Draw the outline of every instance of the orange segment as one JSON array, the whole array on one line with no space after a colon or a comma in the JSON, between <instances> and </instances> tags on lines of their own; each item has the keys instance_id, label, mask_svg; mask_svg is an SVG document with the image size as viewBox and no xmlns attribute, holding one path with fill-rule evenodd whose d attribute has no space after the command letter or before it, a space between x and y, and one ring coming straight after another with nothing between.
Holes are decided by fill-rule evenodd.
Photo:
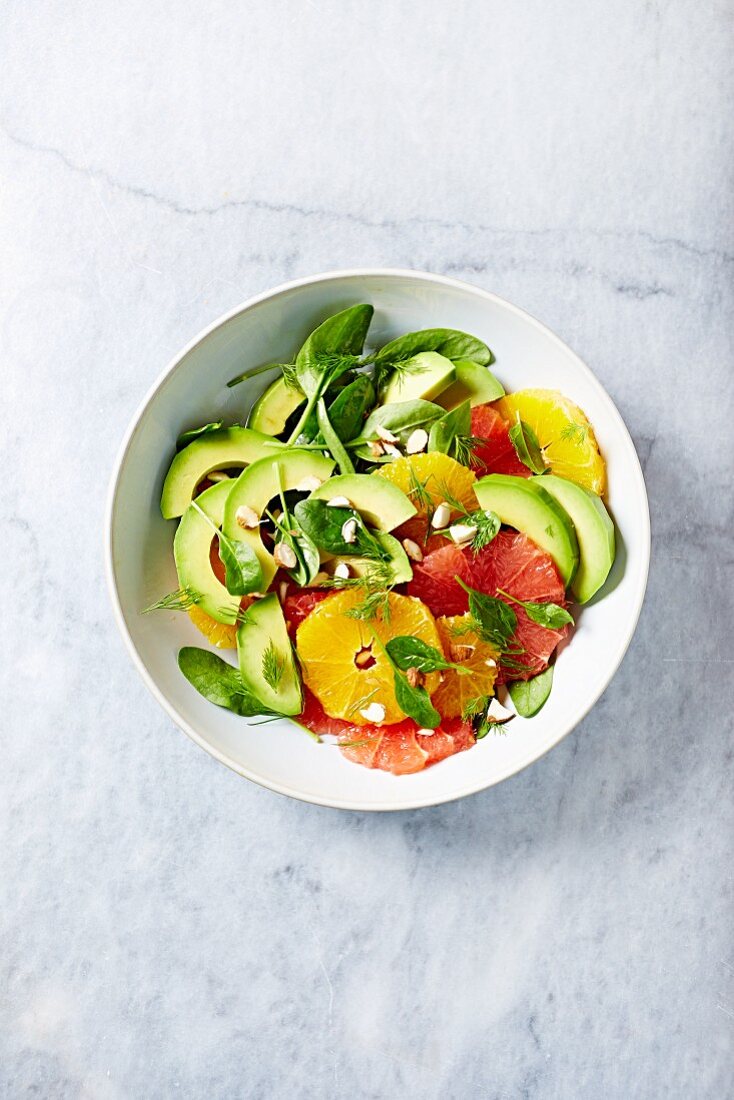
<instances>
[{"instance_id":1,"label":"orange segment","mask_svg":"<svg viewBox=\"0 0 734 1100\"><path fill-rule=\"evenodd\" d=\"M476 479L474 472L443 453L432 452L402 457L378 467L373 476L383 477L392 482L407 495L420 514L424 516L449 495L457 500L470 512L479 507L472 487Z\"/></svg>"},{"instance_id":2,"label":"orange segment","mask_svg":"<svg viewBox=\"0 0 734 1100\"><path fill-rule=\"evenodd\" d=\"M389 620L378 617L368 623L349 617L346 613L360 602L360 594L352 590L344 590L328 597L318 604L297 629L296 648L305 683L318 699L328 715L362 725L372 721L359 712L371 703L381 704L385 709L385 717L380 724L385 725L402 721L405 717L395 701L393 670L385 655L373 639L372 627L383 642L400 635L419 637L430 645L440 648L440 640L434 617L420 600L393 593L389 595ZM425 677L424 685L429 694L438 686L439 677L436 672Z\"/></svg>"},{"instance_id":3,"label":"orange segment","mask_svg":"<svg viewBox=\"0 0 734 1100\"><path fill-rule=\"evenodd\" d=\"M558 391L541 389L526 389L508 395L494 403L494 407L507 420L515 423L518 417L532 428L537 437L547 463L553 473L571 480L600 495L604 494L606 487L606 469L591 425L583 411Z\"/></svg>"},{"instance_id":4,"label":"orange segment","mask_svg":"<svg viewBox=\"0 0 734 1100\"><path fill-rule=\"evenodd\" d=\"M237 626L218 622L195 605L188 610L188 614L191 620L211 644L219 648L232 649L236 648L236 638Z\"/></svg>"},{"instance_id":5,"label":"orange segment","mask_svg":"<svg viewBox=\"0 0 734 1100\"><path fill-rule=\"evenodd\" d=\"M472 617L468 613L464 615L438 618L436 623L446 658L470 670L470 674L461 674L453 670L445 671L440 685L432 696L432 703L444 717L457 717L463 715L469 702L477 698L493 694L497 670L497 652L474 632L465 630Z\"/></svg>"}]
</instances>

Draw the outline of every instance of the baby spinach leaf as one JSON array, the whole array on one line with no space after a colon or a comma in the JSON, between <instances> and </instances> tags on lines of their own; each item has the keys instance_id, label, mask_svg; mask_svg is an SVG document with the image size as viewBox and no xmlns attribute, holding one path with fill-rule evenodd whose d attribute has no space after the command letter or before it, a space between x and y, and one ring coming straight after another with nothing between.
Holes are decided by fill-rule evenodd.
<instances>
[{"instance_id":1,"label":"baby spinach leaf","mask_svg":"<svg viewBox=\"0 0 734 1100\"><path fill-rule=\"evenodd\" d=\"M341 474L354 474L354 467L348 454L340 438L334 429L327 413L324 399L320 398L317 403L317 420L320 431L327 448L336 462Z\"/></svg>"},{"instance_id":2,"label":"baby spinach leaf","mask_svg":"<svg viewBox=\"0 0 734 1100\"><path fill-rule=\"evenodd\" d=\"M438 328L409 333L395 339L382 347L375 357L375 362L379 364L393 362L412 357L420 352L435 351L451 359L464 358L471 359L483 365L489 365L493 360L492 352L482 341L475 337L457 330Z\"/></svg>"},{"instance_id":3,"label":"baby spinach leaf","mask_svg":"<svg viewBox=\"0 0 734 1100\"><path fill-rule=\"evenodd\" d=\"M412 687L402 672L394 669L394 687L396 702L405 715L417 722L419 726L434 729L440 725L441 717L431 702L429 695L423 687Z\"/></svg>"},{"instance_id":4,"label":"baby spinach leaf","mask_svg":"<svg viewBox=\"0 0 734 1100\"><path fill-rule=\"evenodd\" d=\"M458 664L446 660L441 652L423 641L419 638L410 636L397 636L386 643L386 648L388 655L395 666L403 672L413 667L422 673L445 670L454 670L462 674L468 673L469 670Z\"/></svg>"},{"instance_id":5,"label":"baby spinach leaf","mask_svg":"<svg viewBox=\"0 0 734 1100\"><path fill-rule=\"evenodd\" d=\"M188 430L182 433L178 438L176 442L176 452L181 450L196 439L213 431L219 430L224 422L220 420L216 422L212 422L197 428Z\"/></svg>"},{"instance_id":6,"label":"baby spinach leaf","mask_svg":"<svg viewBox=\"0 0 734 1100\"><path fill-rule=\"evenodd\" d=\"M184 647L178 653L178 665L184 676L201 695L209 701L244 717L277 713L268 709L244 688L238 671L215 653L196 647Z\"/></svg>"},{"instance_id":7,"label":"baby spinach leaf","mask_svg":"<svg viewBox=\"0 0 734 1100\"><path fill-rule=\"evenodd\" d=\"M422 727L434 729L440 725L441 717L433 705L425 688L418 686L412 687L387 648L375 630L371 628L374 640L391 664L393 671L395 697L398 705L405 715L413 719Z\"/></svg>"},{"instance_id":8,"label":"baby spinach leaf","mask_svg":"<svg viewBox=\"0 0 734 1100\"><path fill-rule=\"evenodd\" d=\"M549 697L552 687L554 668L550 666L531 680L523 681L514 681L508 684L508 690L514 706L520 716L530 718L539 712Z\"/></svg>"},{"instance_id":9,"label":"baby spinach leaf","mask_svg":"<svg viewBox=\"0 0 734 1100\"><path fill-rule=\"evenodd\" d=\"M228 388L232 388L243 381L269 371L280 369L285 376L287 371L293 369L292 364L288 364L272 362L248 369L232 379L227 384Z\"/></svg>"},{"instance_id":10,"label":"baby spinach leaf","mask_svg":"<svg viewBox=\"0 0 734 1100\"><path fill-rule=\"evenodd\" d=\"M498 590L504 596L524 608L529 618L539 625L552 629L561 630L565 625L574 623L572 615L564 608L552 602L542 603L519 600L503 590Z\"/></svg>"},{"instance_id":11,"label":"baby spinach leaf","mask_svg":"<svg viewBox=\"0 0 734 1100\"><path fill-rule=\"evenodd\" d=\"M262 568L255 552L249 544L231 539L222 532L194 499L192 505L211 527L218 539L220 557L225 568L225 586L230 594L242 596L261 589L263 582Z\"/></svg>"},{"instance_id":12,"label":"baby spinach leaf","mask_svg":"<svg viewBox=\"0 0 734 1100\"><path fill-rule=\"evenodd\" d=\"M340 392L328 408L328 416L334 430L341 441L347 442L359 435L368 412L375 404L376 396L373 384L367 374L360 374Z\"/></svg>"},{"instance_id":13,"label":"baby spinach leaf","mask_svg":"<svg viewBox=\"0 0 734 1100\"><path fill-rule=\"evenodd\" d=\"M517 626L517 615L503 600L479 592L465 584L457 575L455 579L469 595L469 610L483 639L488 642L501 652L507 648Z\"/></svg>"},{"instance_id":14,"label":"baby spinach leaf","mask_svg":"<svg viewBox=\"0 0 734 1100\"><path fill-rule=\"evenodd\" d=\"M415 429L422 428L429 430L432 424L444 416L445 412L440 406L428 401L417 399L411 401L391 403L383 406L379 406L369 415L362 428L361 435L351 443L360 443L356 453L359 457L369 461L376 461L367 444L371 440L378 440L377 426L392 432L403 445ZM390 460L388 455L377 460L380 461Z\"/></svg>"},{"instance_id":15,"label":"baby spinach leaf","mask_svg":"<svg viewBox=\"0 0 734 1100\"><path fill-rule=\"evenodd\" d=\"M389 556L389 552L369 530L365 525L361 515L355 509L330 506L326 501L312 498L308 498L297 503L294 510L295 518L303 530L320 549L336 555L349 555L384 560ZM344 525L351 520L355 520L356 528L354 541L347 541L343 534Z\"/></svg>"},{"instance_id":16,"label":"baby spinach leaf","mask_svg":"<svg viewBox=\"0 0 734 1100\"><path fill-rule=\"evenodd\" d=\"M435 421L430 427L428 446L429 451L440 452L456 458L456 447L457 437L467 438L471 433L471 403L467 400Z\"/></svg>"},{"instance_id":17,"label":"baby spinach leaf","mask_svg":"<svg viewBox=\"0 0 734 1100\"><path fill-rule=\"evenodd\" d=\"M295 380L306 396L307 400L297 424L287 442L292 443L300 436L304 428L310 421L318 399L323 395L331 383L357 364L374 311L371 305L362 304L351 307L326 319L307 339L296 357L293 373Z\"/></svg>"},{"instance_id":18,"label":"baby spinach leaf","mask_svg":"<svg viewBox=\"0 0 734 1100\"><path fill-rule=\"evenodd\" d=\"M538 475L544 474L547 469L537 437L531 427L519 419L509 430L509 436L519 460L534 473Z\"/></svg>"}]
</instances>

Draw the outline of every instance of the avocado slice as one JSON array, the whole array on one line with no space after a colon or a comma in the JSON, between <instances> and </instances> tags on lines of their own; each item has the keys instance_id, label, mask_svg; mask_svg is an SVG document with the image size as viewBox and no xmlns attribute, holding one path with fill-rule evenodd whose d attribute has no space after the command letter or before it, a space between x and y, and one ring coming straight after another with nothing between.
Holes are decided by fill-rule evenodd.
<instances>
[{"instance_id":1,"label":"avocado slice","mask_svg":"<svg viewBox=\"0 0 734 1100\"><path fill-rule=\"evenodd\" d=\"M280 435L284 430L288 419L305 400L304 394L298 389L288 385L282 376L271 383L254 404L248 417L248 428L274 436Z\"/></svg>"},{"instance_id":2,"label":"avocado slice","mask_svg":"<svg viewBox=\"0 0 734 1100\"><path fill-rule=\"evenodd\" d=\"M191 590L199 595L198 605L207 614L219 622L231 624L235 621L240 604L240 597L231 595L213 572L210 560L210 550L213 534L211 527L197 509L190 504L184 513L174 538L174 557L180 586ZM235 480L230 479L213 485L196 498L198 505L217 527L221 527L226 498Z\"/></svg>"},{"instance_id":3,"label":"avocado slice","mask_svg":"<svg viewBox=\"0 0 734 1100\"><path fill-rule=\"evenodd\" d=\"M245 612L237 631L237 645L240 674L244 686L269 710L286 715L298 715L303 709L303 696L300 678L280 604L275 594L271 593L263 598L255 601Z\"/></svg>"},{"instance_id":4,"label":"avocado slice","mask_svg":"<svg viewBox=\"0 0 734 1100\"><path fill-rule=\"evenodd\" d=\"M459 359L454 361L456 380L434 398L435 402L448 411L452 410L468 399L472 408L498 399L505 395L504 387L488 368L472 360Z\"/></svg>"},{"instance_id":5,"label":"avocado slice","mask_svg":"<svg viewBox=\"0 0 734 1100\"><path fill-rule=\"evenodd\" d=\"M213 470L243 467L267 455L272 456L274 441L261 433L248 428L232 427L206 433L193 441L176 454L165 478L161 498L161 511L164 519L180 517L193 498L196 487ZM275 441L275 447L282 446Z\"/></svg>"},{"instance_id":6,"label":"avocado slice","mask_svg":"<svg viewBox=\"0 0 734 1100\"><path fill-rule=\"evenodd\" d=\"M436 352L422 352L402 362L399 370L395 370L389 379L381 395L382 404L388 404L418 399L430 400L456 380L456 370L451 360Z\"/></svg>"},{"instance_id":7,"label":"avocado slice","mask_svg":"<svg viewBox=\"0 0 734 1100\"><path fill-rule=\"evenodd\" d=\"M390 557L382 563L389 566L392 574L391 578L387 583L392 585L406 583L412 579L413 571L410 561L403 547L397 538L385 532L377 531L376 537L389 553ZM352 556L346 557L336 556L330 559L330 564L334 566L342 562L348 564L351 576L363 577L375 563L373 559Z\"/></svg>"},{"instance_id":8,"label":"avocado slice","mask_svg":"<svg viewBox=\"0 0 734 1100\"><path fill-rule=\"evenodd\" d=\"M563 507L537 483L531 485L528 479L513 475L491 474L476 482L473 488L481 508L495 512L503 523L525 534L552 557L566 586L572 581L578 565L579 551L574 525Z\"/></svg>"},{"instance_id":9,"label":"avocado slice","mask_svg":"<svg viewBox=\"0 0 734 1100\"><path fill-rule=\"evenodd\" d=\"M540 488L555 499L570 517L575 529L579 547L579 564L571 586L571 591L579 603L586 603L603 585L612 567L615 557L615 534L614 525L600 497L580 485L557 475L549 474L529 479L527 484L532 488Z\"/></svg>"},{"instance_id":10,"label":"avocado slice","mask_svg":"<svg viewBox=\"0 0 734 1100\"><path fill-rule=\"evenodd\" d=\"M350 503L363 517L368 525L380 531L390 531L416 514L416 509L407 496L396 486L384 479L365 474L347 474L330 478L310 494L314 498L328 500L338 497L346 497Z\"/></svg>"},{"instance_id":11,"label":"avocado slice","mask_svg":"<svg viewBox=\"0 0 734 1100\"><path fill-rule=\"evenodd\" d=\"M334 461L314 451L291 449L285 449L267 458L262 458L248 466L233 484L226 500L222 527L225 534L233 540L249 542L262 565L265 589L269 585L277 570L273 557L263 544L259 528L244 529L237 523L236 514L239 507L245 505L253 509L261 517L268 503L278 496L280 486L284 492L296 489L305 477L315 477L325 482L334 468Z\"/></svg>"}]
</instances>

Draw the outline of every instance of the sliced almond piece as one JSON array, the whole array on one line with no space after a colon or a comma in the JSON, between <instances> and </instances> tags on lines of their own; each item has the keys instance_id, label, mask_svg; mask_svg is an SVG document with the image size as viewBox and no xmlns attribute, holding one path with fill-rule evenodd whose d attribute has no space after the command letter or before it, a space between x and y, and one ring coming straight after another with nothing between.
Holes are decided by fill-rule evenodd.
<instances>
[{"instance_id":1,"label":"sliced almond piece","mask_svg":"<svg viewBox=\"0 0 734 1100\"><path fill-rule=\"evenodd\" d=\"M373 702L359 711L360 715L368 722L378 724L384 721L386 714L386 708L380 703Z\"/></svg>"},{"instance_id":2,"label":"sliced almond piece","mask_svg":"<svg viewBox=\"0 0 734 1100\"><path fill-rule=\"evenodd\" d=\"M408 438L405 448L407 454L416 454L425 450L428 442L428 434L422 427L414 430Z\"/></svg>"},{"instance_id":3,"label":"sliced almond piece","mask_svg":"<svg viewBox=\"0 0 734 1100\"><path fill-rule=\"evenodd\" d=\"M458 545L463 545L472 541L477 533L477 529L475 525L456 523L449 528L449 534L453 541Z\"/></svg>"},{"instance_id":4,"label":"sliced almond piece","mask_svg":"<svg viewBox=\"0 0 734 1100\"><path fill-rule=\"evenodd\" d=\"M341 529L341 536L344 541L350 544L356 542L357 532L357 521L355 518L351 518L346 520Z\"/></svg>"},{"instance_id":5,"label":"sliced almond piece","mask_svg":"<svg viewBox=\"0 0 734 1100\"><path fill-rule=\"evenodd\" d=\"M295 567L297 563L297 558L294 549L286 543L280 542L275 547L273 557L277 565L286 569L291 569Z\"/></svg>"},{"instance_id":6,"label":"sliced almond piece","mask_svg":"<svg viewBox=\"0 0 734 1100\"><path fill-rule=\"evenodd\" d=\"M406 537L402 542L402 545L406 553L411 560L418 562L423 561L424 556L421 547L416 542Z\"/></svg>"},{"instance_id":7,"label":"sliced almond piece","mask_svg":"<svg viewBox=\"0 0 734 1100\"><path fill-rule=\"evenodd\" d=\"M435 529L441 529L446 528L449 522L451 514L451 509L448 503L444 501L438 504L431 519L431 527Z\"/></svg>"},{"instance_id":8,"label":"sliced almond piece","mask_svg":"<svg viewBox=\"0 0 734 1100\"><path fill-rule=\"evenodd\" d=\"M327 501L327 507L336 507L351 508L352 504L350 500L344 496L335 496Z\"/></svg>"},{"instance_id":9,"label":"sliced almond piece","mask_svg":"<svg viewBox=\"0 0 734 1100\"><path fill-rule=\"evenodd\" d=\"M339 562L335 568L333 576L342 579L348 579L350 576L350 570L348 564L345 562Z\"/></svg>"},{"instance_id":10,"label":"sliced almond piece","mask_svg":"<svg viewBox=\"0 0 734 1100\"><path fill-rule=\"evenodd\" d=\"M260 520L258 514L254 509L247 505L240 505L235 512L235 519L238 525L244 529L253 529L259 526Z\"/></svg>"},{"instance_id":11,"label":"sliced almond piece","mask_svg":"<svg viewBox=\"0 0 734 1100\"><path fill-rule=\"evenodd\" d=\"M295 486L295 490L301 492L312 492L320 487L323 483L323 480L314 475L307 475Z\"/></svg>"},{"instance_id":12,"label":"sliced almond piece","mask_svg":"<svg viewBox=\"0 0 734 1100\"><path fill-rule=\"evenodd\" d=\"M394 444L398 441L398 437L393 432L379 424L375 425L375 432L379 439L390 444Z\"/></svg>"}]
</instances>

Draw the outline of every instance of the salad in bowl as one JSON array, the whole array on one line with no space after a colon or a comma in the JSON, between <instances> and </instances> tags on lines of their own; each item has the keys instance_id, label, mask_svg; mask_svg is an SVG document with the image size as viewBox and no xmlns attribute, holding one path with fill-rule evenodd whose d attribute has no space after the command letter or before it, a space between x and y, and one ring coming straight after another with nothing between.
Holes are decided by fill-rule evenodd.
<instances>
[{"instance_id":1,"label":"salad in bowl","mask_svg":"<svg viewBox=\"0 0 734 1100\"><path fill-rule=\"evenodd\" d=\"M512 735L513 718L539 714L552 690L555 660L571 638L584 604L601 597L615 559L615 528L605 504L607 467L584 411L555 389L513 388L486 342L452 328L425 328L379 343L369 339L374 306L366 301L334 313L308 334L291 362L262 363L231 379L230 388L266 371L271 380L242 425L215 419L182 433L165 477L160 504L163 518L177 525L172 547L179 587L144 610L186 613L202 635L202 645L180 647L177 666L193 692L254 724L289 718L294 738L306 734L322 745L335 745L350 763L399 775L417 773L473 746L490 734Z\"/></svg>"}]
</instances>

